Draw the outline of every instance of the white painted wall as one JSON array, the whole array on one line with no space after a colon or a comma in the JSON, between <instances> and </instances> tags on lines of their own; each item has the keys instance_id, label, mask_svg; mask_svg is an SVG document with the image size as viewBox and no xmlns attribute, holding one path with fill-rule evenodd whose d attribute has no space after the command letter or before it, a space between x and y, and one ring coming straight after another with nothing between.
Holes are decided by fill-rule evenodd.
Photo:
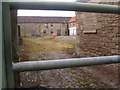
<instances>
[{"instance_id":1,"label":"white painted wall","mask_svg":"<svg viewBox=\"0 0 120 90\"><path fill-rule=\"evenodd\" d=\"M75 35L76 35L76 27L73 27L69 28L69 35L72 35L70 36Z\"/></svg>"}]
</instances>

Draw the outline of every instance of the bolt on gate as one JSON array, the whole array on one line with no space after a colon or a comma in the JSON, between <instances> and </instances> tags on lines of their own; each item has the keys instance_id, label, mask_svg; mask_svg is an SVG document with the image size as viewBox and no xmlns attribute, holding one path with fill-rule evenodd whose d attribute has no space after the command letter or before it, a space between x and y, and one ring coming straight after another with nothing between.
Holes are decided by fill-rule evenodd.
<instances>
[{"instance_id":1,"label":"bolt on gate","mask_svg":"<svg viewBox=\"0 0 120 90\"><path fill-rule=\"evenodd\" d=\"M94 4L89 4L74 2L1 2L0 0L0 24L0 54L0 72L3 72L1 73L0 74L0 88L15 88L14 75L15 72L28 71L41 70L58 69L65 68L78 67L96 65L109 64L116 63L120 63L120 55L110 56L93 57L87 58L80 58L68 59L56 60L38 61L20 62L15 62L13 57L14 53L12 51L12 35L15 35L11 33L13 30L16 24L15 23L16 18L17 20L17 15L16 13L17 9L24 9L43 10L61 10L74 11L89 12L104 13L108 13L119 14L118 8L120 7L116 5ZM16 31L12 32L15 33L15 32ZM13 19L10 18L12 17Z\"/></svg>"}]
</instances>

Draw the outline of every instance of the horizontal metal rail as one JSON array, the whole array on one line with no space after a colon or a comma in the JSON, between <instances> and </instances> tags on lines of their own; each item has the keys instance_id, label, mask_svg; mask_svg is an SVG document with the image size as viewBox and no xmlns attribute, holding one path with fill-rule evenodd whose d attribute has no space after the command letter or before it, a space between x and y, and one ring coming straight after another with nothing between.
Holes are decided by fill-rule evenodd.
<instances>
[{"instance_id":1,"label":"horizontal metal rail","mask_svg":"<svg viewBox=\"0 0 120 90\"><path fill-rule=\"evenodd\" d=\"M95 57L83 58L79 58L65 59L55 60L39 61L33 61L23 62L13 63L13 70L16 71L20 71L18 72L23 71L28 71L43 70L58 69L66 68L77 67L90 66L95 65L110 64L116 63L120 63L120 55L116 55L114 56L107 56Z\"/></svg>"},{"instance_id":2,"label":"horizontal metal rail","mask_svg":"<svg viewBox=\"0 0 120 90\"><path fill-rule=\"evenodd\" d=\"M22 9L33 9L48 10L62 10L73 11L88 12L104 13L110 13L117 14L119 13L118 8L120 8L119 6L115 5L98 4L87 3L71 2L9 2L11 6L11 8Z\"/></svg>"}]
</instances>

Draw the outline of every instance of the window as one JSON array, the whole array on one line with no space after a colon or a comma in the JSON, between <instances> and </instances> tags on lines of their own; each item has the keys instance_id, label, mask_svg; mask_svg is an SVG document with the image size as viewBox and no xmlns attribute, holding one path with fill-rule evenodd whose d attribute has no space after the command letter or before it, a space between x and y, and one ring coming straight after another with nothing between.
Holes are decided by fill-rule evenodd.
<instances>
[{"instance_id":1,"label":"window","mask_svg":"<svg viewBox=\"0 0 120 90\"><path fill-rule=\"evenodd\" d=\"M52 34L53 32L51 29L50 33Z\"/></svg>"},{"instance_id":2,"label":"window","mask_svg":"<svg viewBox=\"0 0 120 90\"><path fill-rule=\"evenodd\" d=\"M48 26L45 27L48 28Z\"/></svg>"},{"instance_id":3,"label":"window","mask_svg":"<svg viewBox=\"0 0 120 90\"><path fill-rule=\"evenodd\" d=\"M65 23L62 23L62 26L65 26Z\"/></svg>"},{"instance_id":4,"label":"window","mask_svg":"<svg viewBox=\"0 0 120 90\"><path fill-rule=\"evenodd\" d=\"M43 30L43 33L46 33L46 30Z\"/></svg>"},{"instance_id":5,"label":"window","mask_svg":"<svg viewBox=\"0 0 120 90\"><path fill-rule=\"evenodd\" d=\"M75 25L73 22L73 27Z\"/></svg>"}]
</instances>

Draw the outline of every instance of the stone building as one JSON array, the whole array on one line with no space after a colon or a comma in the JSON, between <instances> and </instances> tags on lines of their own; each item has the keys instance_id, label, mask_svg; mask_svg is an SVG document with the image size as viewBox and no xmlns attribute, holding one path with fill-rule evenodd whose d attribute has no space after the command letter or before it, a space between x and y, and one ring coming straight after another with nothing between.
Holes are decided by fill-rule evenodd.
<instances>
[{"instance_id":1,"label":"stone building","mask_svg":"<svg viewBox=\"0 0 120 90\"><path fill-rule=\"evenodd\" d=\"M116 55L120 54L119 50L119 46L120 42L119 43L118 39L120 36L120 32L118 30L119 26L120 27L118 23L119 22L119 18L117 14L98 13L79 12L76 12L76 23L78 24L77 29L77 36L78 40L77 45L77 50L78 54L82 57L88 57L101 56ZM88 2L91 3L107 4L118 5L118 3L116 2L103 2L100 0L96 2L93 2L92 0Z\"/></svg>"},{"instance_id":2,"label":"stone building","mask_svg":"<svg viewBox=\"0 0 120 90\"><path fill-rule=\"evenodd\" d=\"M72 17L69 21L69 35L73 35L73 36L77 34L76 31L76 25L77 27L76 21L76 17Z\"/></svg>"},{"instance_id":3,"label":"stone building","mask_svg":"<svg viewBox=\"0 0 120 90\"><path fill-rule=\"evenodd\" d=\"M54 33L56 33L57 36L63 36L68 35L68 22L70 19L70 17L47 17L31 16L18 16L18 24L20 28L21 32L21 35L25 37L26 36L33 36L48 37L52 37L50 36Z\"/></svg>"}]
</instances>

